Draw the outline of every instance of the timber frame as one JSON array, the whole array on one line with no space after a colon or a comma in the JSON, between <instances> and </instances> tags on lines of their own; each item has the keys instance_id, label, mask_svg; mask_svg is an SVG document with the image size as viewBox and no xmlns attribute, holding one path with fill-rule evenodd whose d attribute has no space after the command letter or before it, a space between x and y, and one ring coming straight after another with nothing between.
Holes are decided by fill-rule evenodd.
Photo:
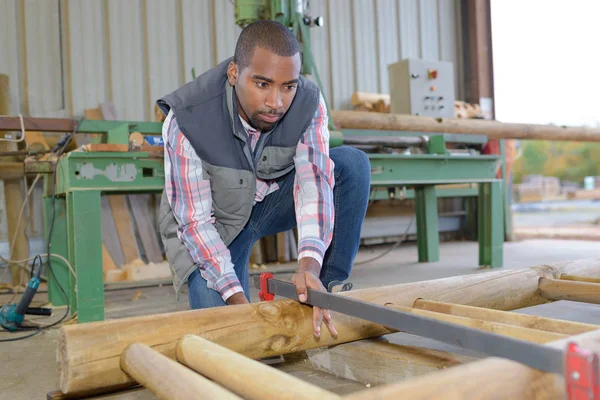
<instances>
[{"instance_id":1,"label":"timber frame","mask_svg":"<svg viewBox=\"0 0 600 400\"><path fill-rule=\"evenodd\" d=\"M142 385L162 399L194 398L276 398L385 399L399 398L424 399L495 398L566 398L565 378L498 357L475 357L454 352L399 345L382 340L381 336L394 333L388 328L341 314L333 314L339 336L333 339L325 329L320 340L312 336L312 310L307 306L288 299L213 309L196 310L66 326L61 329L58 344L58 359L60 390L55 398L101 393ZM574 342L595 352L600 351L600 326L526 315L511 310L566 299L600 304L600 259L585 259L572 262L490 272L348 292L343 295L529 341L561 349ZM332 393L265 365L255 359L284 354L289 361L300 354L311 367L359 381L373 383L374 387L343 396ZM342 359L343 367L335 370L336 358ZM367 368L378 358L377 368ZM321 362L323 353L327 355L328 363Z\"/></svg>"}]
</instances>

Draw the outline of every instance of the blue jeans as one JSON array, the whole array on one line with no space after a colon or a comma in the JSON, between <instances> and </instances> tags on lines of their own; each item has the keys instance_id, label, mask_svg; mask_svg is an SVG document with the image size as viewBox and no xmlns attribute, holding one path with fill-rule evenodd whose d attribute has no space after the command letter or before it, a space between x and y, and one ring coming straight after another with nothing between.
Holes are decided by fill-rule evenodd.
<instances>
[{"instance_id":1,"label":"blue jeans","mask_svg":"<svg viewBox=\"0 0 600 400\"><path fill-rule=\"evenodd\" d=\"M355 257L359 248L361 227L366 213L370 187L370 164L367 155L363 151L343 146L330 149L330 156L335 165L334 173L335 183L333 194L335 211L334 226L332 241L324 257L320 278L325 288L331 290L334 285L344 281L349 277ZM237 276L249 301L249 282L248 267L252 247L259 238L290 230L296 226L296 220L293 190L295 170L278 179L279 189L254 206L249 221L232 243L228 246ZM208 308L226 305L217 291L208 288L206 280L201 276L199 270L195 270L188 278L188 295L191 309Z\"/></svg>"}]
</instances>

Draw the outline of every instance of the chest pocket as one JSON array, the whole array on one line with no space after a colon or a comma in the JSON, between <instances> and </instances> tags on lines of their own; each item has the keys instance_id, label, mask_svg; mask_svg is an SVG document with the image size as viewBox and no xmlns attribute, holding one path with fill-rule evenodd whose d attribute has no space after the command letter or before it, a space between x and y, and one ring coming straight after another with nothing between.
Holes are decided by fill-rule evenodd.
<instances>
[{"instance_id":1,"label":"chest pocket","mask_svg":"<svg viewBox=\"0 0 600 400\"><path fill-rule=\"evenodd\" d=\"M204 169L206 173L206 178L210 179L213 190L224 189L243 189L252 186L253 175L251 171L247 171L224 167L207 166L205 162Z\"/></svg>"},{"instance_id":2,"label":"chest pocket","mask_svg":"<svg viewBox=\"0 0 600 400\"><path fill-rule=\"evenodd\" d=\"M294 168L294 158L296 151L296 146L289 147L269 146L264 148L262 153L258 160L257 167L257 174L264 179L274 179L285 174Z\"/></svg>"}]
</instances>

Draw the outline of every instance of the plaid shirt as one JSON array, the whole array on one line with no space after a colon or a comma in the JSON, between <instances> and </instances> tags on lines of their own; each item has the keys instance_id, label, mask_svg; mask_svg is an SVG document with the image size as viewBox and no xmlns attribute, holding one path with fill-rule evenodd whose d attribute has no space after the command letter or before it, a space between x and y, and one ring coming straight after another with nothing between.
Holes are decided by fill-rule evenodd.
<instances>
[{"instance_id":1,"label":"plaid shirt","mask_svg":"<svg viewBox=\"0 0 600 400\"><path fill-rule=\"evenodd\" d=\"M170 111L163 125L165 180L165 190L175 217L179 225L178 235L187 248L192 259L208 283L208 287L219 292L224 301L234 294L243 291L235 272L230 253L214 225L210 181L202 179L202 162L189 142L182 133L173 114ZM331 242L333 232L334 218L333 190L334 184L334 164L329 155L329 142L328 117L324 100L321 95L320 103L311 123L299 141L294 159L296 172L293 192L299 239L298 246L298 258L311 257L315 259L322 265L324 255ZM279 189L275 182L258 179L254 203L260 202L268 195ZM242 119L253 150L261 133L252 128Z\"/></svg>"}]
</instances>

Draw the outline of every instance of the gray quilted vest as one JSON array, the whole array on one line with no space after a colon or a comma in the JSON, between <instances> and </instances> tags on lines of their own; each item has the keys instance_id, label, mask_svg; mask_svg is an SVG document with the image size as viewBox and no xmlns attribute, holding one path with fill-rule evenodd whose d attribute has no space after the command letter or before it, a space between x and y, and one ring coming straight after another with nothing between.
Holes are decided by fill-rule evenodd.
<instances>
[{"instance_id":1,"label":"gray quilted vest","mask_svg":"<svg viewBox=\"0 0 600 400\"><path fill-rule=\"evenodd\" d=\"M238 116L235 93L227 80L227 68L232 59L230 58L180 88L158 100L157 104L165 114L172 110L180 128L202 161L203 179L209 179L211 183L212 204L216 228L226 245L230 244L246 225L252 210L256 188L256 177L263 179L277 179L294 169L294 157L299 140L310 124L319 104L319 88L312 82L300 77L295 97L288 111L271 132L262 132L254 152L249 147L247 134ZM177 294L185 281L197 266L192 261L185 246L177 234L179 227L174 217L165 193L163 192L159 214L159 228L173 277L173 283Z\"/></svg>"}]
</instances>

